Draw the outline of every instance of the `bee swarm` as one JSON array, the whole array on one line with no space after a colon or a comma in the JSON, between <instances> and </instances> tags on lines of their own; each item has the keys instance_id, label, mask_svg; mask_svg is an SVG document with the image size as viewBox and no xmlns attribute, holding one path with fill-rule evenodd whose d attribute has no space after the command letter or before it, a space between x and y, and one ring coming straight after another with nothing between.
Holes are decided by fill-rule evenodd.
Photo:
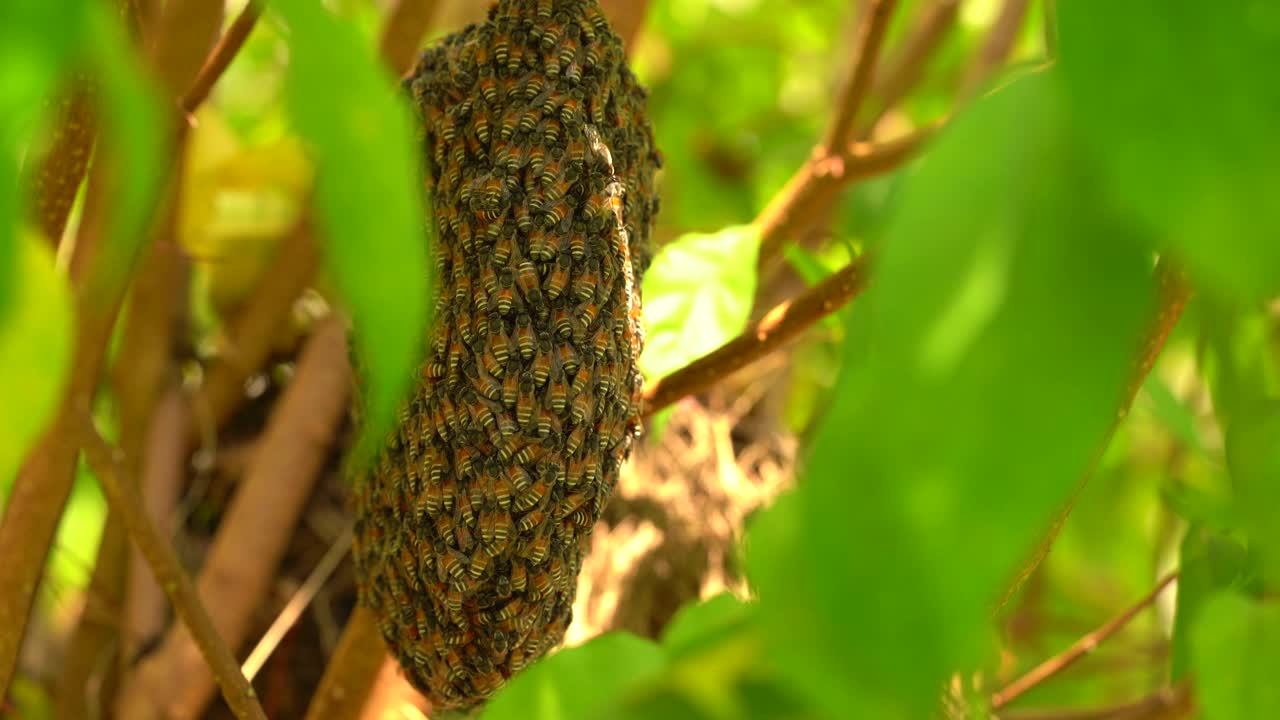
<instances>
[{"instance_id":1,"label":"bee swarm","mask_svg":"<svg viewBox=\"0 0 1280 720\"><path fill-rule=\"evenodd\" d=\"M384 639L414 685L440 709L472 707L493 694L507 679L561 641L569 624L577 577L592 528L609 498L640 423L641 379L635 363L643 344L639 289L657 200L653 176L660 163L644 108L644 93L626 66L622 47L595 0L499 0L484 24L472 25L423 54L410 83L423 123L436 227L437 313L423 375L378 463L358 485L355 554L362 601L376 612Z\"/></svg>"}]
</instances>

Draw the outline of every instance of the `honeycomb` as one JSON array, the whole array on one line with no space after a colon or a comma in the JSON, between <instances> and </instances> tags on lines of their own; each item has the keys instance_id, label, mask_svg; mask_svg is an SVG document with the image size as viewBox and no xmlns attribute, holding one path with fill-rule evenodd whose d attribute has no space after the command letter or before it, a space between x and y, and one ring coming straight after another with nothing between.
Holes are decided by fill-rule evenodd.
<instances>
[{"instance_id":1,"label":"honeycomb","mask_svg":"<svg viewBox=\"0 0 1280 720\"><path fill-rule=\"evenodd\" d=\"M506 680L560 642L570 621L577 577L592 528L608 500L640 426L641 380L636 361L643 345L639 280L649 260L647 245L658 203L653 178L661 163L645 111L645 93L625 64L623 48L595 0L499 0L483 22L444 39L422 55L408 84L418 107L435 225L436 315L420 380L374 468L357 482L355 558L362 602L376 611L382 635L414 685L439 709L474 707L502 687Z\"/></svg>"}]
</instances>

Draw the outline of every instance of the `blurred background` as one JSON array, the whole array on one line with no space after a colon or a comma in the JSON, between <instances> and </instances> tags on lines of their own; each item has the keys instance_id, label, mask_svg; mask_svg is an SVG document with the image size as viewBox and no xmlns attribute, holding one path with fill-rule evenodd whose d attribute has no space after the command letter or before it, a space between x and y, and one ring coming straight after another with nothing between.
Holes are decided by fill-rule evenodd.
<instances>
[{"instance_id":1,"label":"blurred background","mask_svg":"<svg viewBox=\"0 0 1280 720\"><path fill-rule=\"evenodd\" d=\"M654 265L643 286L649 337L642 363L647 378L661 378L733 338L770 308L876 246L911 164L852 184L823 217L814 220L778 272L756 277L753 223L812 153L850 71L863 3L846 0L652 0L646 3L612 3L615 19L644 10L627 39L633 68L649 92L650 114L664 159ZM597 533L582 575L570 646L617 628L656 638L682 606L727 591L748 595L740 543L749 520L791 484L835 386L845 329L826 320L807 330L797 342L653 417ZM1048 556L1000 619L999 655L986 670L997 685L1050 656L1141 598L1176 562L1187 524L1180 509L1226 492L1222 437L1198 362L1201 305L1191 305ZM182 382L191 388L227 349L227 328L276 277L278 261L309 201L315 172L285 106L283 84L290 51L279 23L262 20L190 124L172 246L187 303L174 347ZM301 717L354 603L354 579L345 551L349 513L341 459L353 436L344 419L316 438L325 455L269 590L253 612L247 636L257 641L319 567L296 625L284 635L254 681L270 717ZM269 363L251 375L235 408L216 433L206 426L196 451L182 459L176 484L157 497L180 555L190 568L199 568L238 484L252 465L270 416L298 369L300 351L330 311L332 283L319 273L291 303L290 320L273 333ZM121 596L94 583L107 508L92 475L83 467L58 534L21 659L19 678L0 714L26 720L69 715L56 696L88 623L119 624ZM884 67L906 62L910 37L934 13L945 13L939 37L901 98L877 76L861 118L859 139L872 142L903 137L946 117L968 90L986 42L1006 8L1003 0L902 0L887 31ZM1171 650L1172 593L1096 652L1025 697L1029 706L1097 705L1140 696L1163 684ZM1044 1L1026 2L1002 65L1015 74L1047 57ZM358 28L375 47L390 3L376 0L326 0L325 5ZM484 2L444 0L432 20L429 41L484 17ZM1250 343L1269 355L1280 351L1279 305L1251 317ZM153 609L148 634L119 640L136 663L158 649L169 611ZM426 707L401 686L383 706L405 717ZM90 688L114 682L109 663L96 656L87 662ZM95 414L109 427L116 416L116 394L106 391ZM237 17L244 1L227 0L225 18ZM204 717L230 716L218 699Z\"/></svg>"}]
</instances>

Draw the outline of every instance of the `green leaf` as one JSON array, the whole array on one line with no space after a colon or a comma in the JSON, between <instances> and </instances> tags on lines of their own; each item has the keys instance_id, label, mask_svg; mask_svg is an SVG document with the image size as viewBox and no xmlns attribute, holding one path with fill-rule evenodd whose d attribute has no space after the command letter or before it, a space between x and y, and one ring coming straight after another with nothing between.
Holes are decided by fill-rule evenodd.
<instances>
[{"instance_id":1,"label":"green leaf","mask_svg":"<svg viewBox=\"0 0 1280 720\"><path fill-rule=\"evenodd\" d=\"M1237 502L1237 509L1246 531L1261 555L1265 573L1272 583L1280 584L1280 399L1259 399L1242 410L1226 428L1225 443L1226 458Z\"/></svg>"},{"instance_id":2,"label":"green leaf","mask_svg":"<svg viewBox=\"0 0 1280 720\"><path fill-rule=\"evenodd\" d=\"M1061 67L1088 141L1084 146L1103 168L1111 203L1137 215L1185 262L1202 285L1231 297L1257 300L1280 294L1280 202L1280 140L1273 131L1280 123L1280 84L1275 83L1273 67L1280 41L1280 6L1269 2L1196 3L1161 0L1086 0L1059 4Z\"/></svg>"},{"instance_id":3,"label":"green leaf","mask_svg":"<svg viewBox=\"0 0 1280 720\"><path fill-rule=\"evenodd\" d=\"M1178 680L1190 670L1192 659L1192 630L1205 604L1215 593L1234 586L1239 586L1247 578L1248 564L1247 553L1242 545L1225 534L1194 525L1189 527L1181 545L1179 576L1177 582L1177 598L1172 640L1171 673L1172 680Z\"/></svg>"},{"instance_id":4,"label":"green leaf","mask_svg":"<svg viewBox=\"0 0 1280 720\"><path fill-rule=\"evenodd\" d=\"M286 97L294 123L315 152L318 168L316 195L326 237L326 262L352 318L357 355L363 370L364 431L355 453L357 463L366 458L394 424L396 410L408 392L425 348L429 293L426 233L431 224L425 211L420 159L423 155L414 134L406 102L357 30L309 0L282 0L271 5L289 23L291 55Z\"/></svg>"},{"instance_id":5,"label":"green leaf","mask_svg":"<svg viewBox=\"0 0 1280 720\"><path fill-rule=\"evenodd\" d=\"M760 236L754 226L735 226L710 235L690 233L663 247L644 276L646 335L645 348L640 360L641 368L648 378L661 377L708 353L742 332L749 316L755 288L755 267Z\"/></svg>"},{"instance_id":6,"label":"green leaf","mask_svg":"<svg viewBox=\"0 0 1280 720\"><path fill-rule=\"evenodd\" d=\"M52 255L41 238L26 236L20 239L15 266L0 269L12 271L12 301L7 308L0 308L0 382L6 389L4 402L0 404L0 427L6 429L0 435L0 489L6 489L31 445L52 418L63 391L69 369L72 337L72 299L64 277L56 272Z\"/></svg>"},{"instance_id":7,"label":"green leaf","mask_svg":"<svg viewBox=\"0 0 1280 720\"><path fill-rule=\"evenodd\" d=\"M975 104L937 142L905 186L878 258L875 283L853 309L854 321L846 338L846 369L807 463L798 495L772 523L762 523L752 535L761 606L773 656L793 681L835 717L921 717L929 714L949 673L981 663L992 651L988 624L992 605L1084 472L1111 422L1153 294L1150 261L1131 238L1137 231L1105 211L1062 108L1052 72L1026 78Z\"/></svg>"},{"instance_id":8,"label":"green leaf","mask_svg":"<svg viewBox=\"0 0 1280 720\"><path fill-rule=\"evenodd\" d=\"M1259 603L1234 593L1225 593L1211 599L1203 609L1193 631L1193 657L1199 707L1205 720L1253 720L1257 718L1280 717L1280 683L1276 682L1276 671L1280 666L1280 607L1274 603Z\"/></svg>"},{"instance_id":9,"label":"green leaf","mask_svg":"<svg viewBox=\"0 0 1280 720\"><path fill-rule=\"evenodd\" d=\"M626 633L614 632L596 638L581 646L562 650L532 666L513 678L505 689L486 707L481 716L485 720L582 720L613 717L609 709L622 703L627 694L658 677L664 664L663 653L653 642Z\"/></svg>"},{"instance_id":10,"label":"green leaf","mask_svg":"<svg viewBox=\"0 0 1280 720\"><path fill-rule=\"evenodd\" d=\"M1205 451L1205 445L1200 434L1196 418L1193 412L1183 401L1176 397L1166 383L1157 374L1151 374L1145 381L1143 387L1151 404L1152 411L1162 424L1190 449L1202 455Z\"/></svg>"},{"instance_id":11,"label":"green leaf","mask_svg":"<svg viewBox=\"0 0 1280 720\"><path fill-rule=\"evenodd\" d=\"M675 659L695 651L702 646L713 643L727 634L741 630L752 619L753 607L730 593L725 592L700 603L686 606L673 618L663 633L662 645L669 658Z\"/></svg>"}]
</instances>

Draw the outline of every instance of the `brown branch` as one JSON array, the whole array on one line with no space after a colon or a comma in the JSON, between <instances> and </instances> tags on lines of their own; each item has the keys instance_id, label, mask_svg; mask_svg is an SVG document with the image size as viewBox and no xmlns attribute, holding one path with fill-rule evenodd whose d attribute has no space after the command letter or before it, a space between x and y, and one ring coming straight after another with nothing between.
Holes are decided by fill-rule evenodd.
<instances>
[{"instance_id":1,"label":"brown branch","mask_svg":"<svg viewBox=\"0 0 1280 720\"><path fill-rule=\"evenodd\" d=\"M71 84L62 100L57 127L47 154L40 161L29 182L34 194L34 209L36 223L50 243L56 248L62 239L71 210L88 167L97 134L97 123L92 94L88 80L77 77Z\"/></svg>"},{"instance_id":2,"label":"brown branch","mask_svg":"<svg viewBox=\"0 0 1280 720\"><path fill-rule=\"evenodd\" d=\"M113 511L119 514L132 539L143 552L174 607L176 613L194 636L205 661L215 674L229 706L239 719L266 719L250 684L241 673L230 652L219 636L190 579L182 568L173 550L148 518L134 484L128 480L123 453L112 447L99 435L87 413L82 416L79 435L83 443L87 460L97 476Z\"/></svg>"},{"instance_id":3,"label":"brown branch","mask_svg":"<svg viewBox=\"0 0 1280 720\"><path fill-rule=\"evenodd\" d=\"M181 105L179 100L191 85L214 45L222 25L224 3L201 0L170 0L165 3L154 23L155 39L149 59L150 66L159 78L168 95Z\"/></svg>"},{"instance_id":4,"label":"brown branch","mask_svg":"<svg viewBox=\"0 0 1280 720\"><path fill-rule=\"evenodd\" d=\"M879 104L877 111L862 126L856 137L861 140L869 139L885 113L897 105L900 100L908 96L919 81L927 64L942 41L953 28L958 14L960 0L934 0L921 11L909 35L891 62L887 63L877 75L871 91Z\"/></svg>"},{"instance_id":5,"label":"brown branch","mask_svg":"<svg viewBox=\"0 0 1280 720\"><path fill-rule=\"evenodd\" d=\"M196 416L214 427L220 426L233 412L243 397L245 380L265 362L270 353L273 340L282 326L288 321L294 303L314 277L319 265L319 256L308 223L304 220L285 238L258 288L228 329L229 342L226 351L206 369L204 380L194 400ZM196 422L187 440L188 447L198 444L200 439Z\"/></svg>"},{"instance_id":6,"label":"brown branch","mask_svg":"<svg viewBox=\"0 0 1280 720\"><path fill-rule=\"evenodd\" d=\"M1043 682L1060 673L1091 652L1123 628L1144 609L1151 605L1164 589L1178 577L1176 572L1162 578L1151 591L1133 605L1091 632L1082 637L1065 650L1040 664L992 695L991 708L998 710Z\"/></svg>"},{"instance_id":7,"label":"brown branch","mask_svg":"<svg viewBox=\"0 0 1280 720\"><path fill-rule=\"evenodd\" d=\"M815 215L817 210L831 203L843 187L852 182L886 173L902 165L942 126L942 120L900 138L876 144L854 143L835 156L806 163L760 214L756 223L762 233L757 268L767 268L779 254L784 244L805 227L807 220Z\"/></svg>"},{"instance_id":8,"label":"brown branch","mask_svg":"<svg viewBox=\"0 0 1280 720\"><path fill-rule=\"evenodd\" d=\"M398 76L411 70L423 38L427 32L440 4L438 0L396 0L388 14L380 41L380 53L383 60L390 70Z\"/></svg>"},{"instance_id":9,"label":"brown branch","mask_svg":"<svg viewBox=\"0 0 1280 720\"><path fill-rule=\"evenodd\" d=\"M188 112L194 112L207 98L213 87L242 47L254 27L262 12L262 0L250 0L219 40L204 62L181 101L182 108Z\"/></svg>"},{"instance_id":10,"label":"brown branch","mask_svg":"<svg viewBox=\"0 0 1280 720\"><path fill-rule=\"evenodd\" d=\"M643 25L649 4L648 0L601 0L601 6L616 34L622 39L624 47L629 56L635 53L635 41Z\"/></svg>"},{"instance_id":11,"label":"brown branch","mask_svg":"<svg viewBox=\"0 0 1280 720\"><path fill-rule=\"evenodd\" d=\"M863 256L797 298L781 303L769 311L755 326L714 351L646 387L644 413L648 416L667 407L681 398L698 392L777 349L822 318L833 313L855 297L866 286L867 260Z\"/></svg>"},{"instance_id":12,"label":"brown branch","mask_svg":"<svg viewBox=\"0 0 1280 720\"><path fill-rule=\"evenodd\" d=\"M1189 687L1183 683L1172 687L1165 687L1139 700L1108 707L1081 709L1036 709L1001 713L996 720L1179 720L1193 716L1195 702Z\"/></svg>"},{"instance_id":13,"label":"brown branch","mask_svg":"<svg viewBox=\"0 0 1280 720\"><path fill-rule=\"evenodd\" d=\"M996 606L997 611L1004 607L1046 557L1069 515L1120 424L1126 416L1147 375L1154 366L1170 334L1176 325L1190 297L1192 290L1185 275L1163 257L1156 268L1157 293L1155 314L1148 330L1141 340L1132 370L1119 404L1115 419L1104 434L1086 471L1069 498L1026 563L1021 567Z\"/></svg>"},{"instance_id":14,"label":"brown branch","mask_svg":"<svg viewBox=\"0 0 1280 720\"><path fill-rule=\"evenodd\" d=\"M388 655L373 610L358 604L347 623L338 646L331 658L306 714L305 720L347 720L358 717Z\"/></svg>"},{"instance_id":15,"label":"brown branch","mask_svg":"<svg viewBox=\"0 0 1280 720\"><path fill-rule=\"evenodd\" d=\"M294 378L270 418L259 449L231 505L220 524L199 577L200 596L212 610L212 622L231 647L237 647L247 638L253 615L269 591L272 580L333 441L333 436L345 415L351 381L344 327L335 316L321 322L303 350ZM194 639L184 627L176 627L168 633L159 651L142 663L139 682L126 689L123 706L133 710L141 705L135 694L145 694L171 718L197 718L215 689ZM135 717L135 712L121 712L123 717Z\"/></svg>"},{"instance_id":16,"label":"brown branch","mask_svg":"<svg viewBox=\"0 0 1280 720\"><path fill-rule=\"evenodd\" d=\"M856 119L871 87L885 34L897 4L897 0L869 0L869 4L862 17L855 54L855 65L836 103L836 113L820 148L819 157L826 157L840 154L853 138Z\"/></svg>"},{"instance_id":17,"label":"brown branch","mask_svg":"<svg viewBox=\"0 0 1280 720\"><path fill-rule=\"evenodd\" d=\"M968 69L961 84L960 97L962 101L971 98L990 79L992 75L1007 59L1013 48L1027 12L1029 0L1006 0L985 42Z\"/></svg>"}]
</instances>

